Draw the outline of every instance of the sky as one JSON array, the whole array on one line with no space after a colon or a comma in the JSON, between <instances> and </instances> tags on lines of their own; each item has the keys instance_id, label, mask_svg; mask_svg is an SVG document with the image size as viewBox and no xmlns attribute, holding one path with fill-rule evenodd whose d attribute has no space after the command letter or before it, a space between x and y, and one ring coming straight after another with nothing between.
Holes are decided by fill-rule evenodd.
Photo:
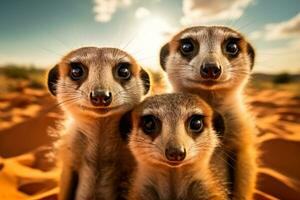
<instances>
[{"instance_id":1,"label":"sky","mask_svg":"<svg viewBox=\"0 0 300 200\"><path fill-rule=\"evenodd\" d=\"M0 0L0 65L11 64L18 64L24 66L34 65L38 67L49 68L55 65L63 55L74 49L85 46L96 46L100 47L109 46L124 49L133 55L141 64L154 70L159 69L159 48L171 38L172 34L188 26L203 25L223 25L232 27L243 33L251 41L257 52L256 64L254 68L255 72L274 73L285 72L300 73L300 0L294 0L169 0L21 0Z\"/></svg>"}]
</instances>

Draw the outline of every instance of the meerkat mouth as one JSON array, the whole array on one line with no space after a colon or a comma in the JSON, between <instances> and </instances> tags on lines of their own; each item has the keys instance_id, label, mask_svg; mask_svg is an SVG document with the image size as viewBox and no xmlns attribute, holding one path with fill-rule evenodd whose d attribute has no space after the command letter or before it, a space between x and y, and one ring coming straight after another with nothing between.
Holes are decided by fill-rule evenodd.
<instances>
[{"instance_id":1,"label":"meerkat mouth","mask_svg":"<svg viewBox=\"0 0 300 200\"><path fill-rule=\"evenodd\" d=\"M191 79L187 79L188 81L193 83L195 84L209 86L207 87L212 86L213 86L221 83L219 82L221 81L215 80L199 80Z\"/></svg>"},{"instance_id":2,"label":"meerkat mouth","mask_svg":"<svg viewBox=\"0 0 300 200\"><path fill-rule=\"evenodd\" d=\"M206 81L201 81L201 84L208 86L211 86L219 84L219 82L214 80L204 80Z\"/></svg>"},{"instance_id":3,"label":"meerkat mouth","mask_svg":"<svg viewBox=\"0 0 300 200\"><path fill-rule=\"evenodd\" d=\"M182 162L167 162L167 164L173 167L176 167L182 164Z\"/></svg>"},{"instance_id":4,"label":"meerkat mouth","mask_svg":"<svg viewBox=\"0 0 300 200\"><path fill-rule=\"evenodd\" d=\"M99 114L106 114L110 112L116 111L116 110L120 109L121 106L109 107L92 107L82 106L80 107L84 110L87 110L92 111Z\"/></svg>"},{"instance_id":5,"label":"meerkat mouth","mask_svg":"<svg viewBox=\"0 0 300 200\"><path fill-rule=\"evenodd\" d=\"M179 162L174 161L162 160L159 161L164 165L169 166L167 167L172 167L173 168L182 166L184 163L184 161L177 161Z\"/></svg>"}]
</instances>

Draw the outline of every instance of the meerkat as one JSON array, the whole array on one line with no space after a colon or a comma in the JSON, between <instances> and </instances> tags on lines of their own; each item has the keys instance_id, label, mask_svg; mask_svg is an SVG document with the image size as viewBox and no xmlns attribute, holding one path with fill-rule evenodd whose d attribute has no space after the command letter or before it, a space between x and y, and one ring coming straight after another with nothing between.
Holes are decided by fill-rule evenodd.
<instances>
[{"instance_id":1,"label":"meerkat","mask_svg":"<svg viewBox=\"0 0 300 200\"><path fill-rule=\"evenodd\" d=\"M132 125L129 137L129 147L133 154L137 162L137 169L133 179L128 198L130 200L183 200L218 199L223 200L227 198L226 189L222 184L218 182L209 163L212 155L219 142L219 135L224 131L223 121L221 116L213 111L207 103L195 95L179 93L172 93L153 96L147 98L139 105L134 110L129 112L129 117Z\"/></svg>"},{"instance_id":2,"label":"meerkat","mask_svg":"<svg viewBox=\"0 0 300 200\"><path fill-rule=\"evenodd\" d=\"M122 199L126 192L126 182L135 163L126 142L120 133L119 122L123 114L138 104L149 89L149 78L146 72L140 67L132 56L121 50L114 48L83 47L73 51L63 57L61 61L55 67L51 69L48 75L48 87L51 93L55 96L65 112L68 120L65 125L66 129L61 139L61 151L63 163L63 168L60 185L61 189L59 195L59 200L74 199L101 199L105 200Z\"/></svg>"},{"instance_id":3,"label":"meerkat","mask_svg":"<svg viewBox=\"0 0 300 200\"><path fill-rule=\"evenodd\" d=\"M242 34L228 27L214 26L199 26L185 29L177 34L166 44L161 48L160 55L160 62L162 67L166 72L174 91L186 92L196 94L205 99L210 105L224 116L226 130L222 140L223 151L216 153L215 159L212 159L227 178L228 186L231 191L230 197L234 199L252 199L256 181L256 153L255 144L256 130L254 120L248 111L244 99L243 92L254 64L255 56L255 52L252 46L245 38ZM223 167L226 162L227 168ZM227 157L225 163L223 158Z\"/></svg>"}]
</instances>

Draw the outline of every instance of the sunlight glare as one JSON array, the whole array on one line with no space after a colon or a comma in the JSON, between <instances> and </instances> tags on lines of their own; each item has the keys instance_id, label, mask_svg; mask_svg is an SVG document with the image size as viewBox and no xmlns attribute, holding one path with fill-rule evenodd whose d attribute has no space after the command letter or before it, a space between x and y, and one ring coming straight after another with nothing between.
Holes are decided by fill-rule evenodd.
<instances>
[{"instance_id":1,"label":"sunlight glare","mask_svg":"<svg viewBox=\"0 0 300 200\"><path fill-rule=\"evenodd\" d=\"M138 61L146 67L150 68L153 70L159 70L159 51L166 41L166 34L170 32L171 28L169 24L159 16L153 17L150 16L140 21L136 35L133 40L128 46L126 50L130 52L134 56L136 57Z\"/></svg>"}]
</instances>

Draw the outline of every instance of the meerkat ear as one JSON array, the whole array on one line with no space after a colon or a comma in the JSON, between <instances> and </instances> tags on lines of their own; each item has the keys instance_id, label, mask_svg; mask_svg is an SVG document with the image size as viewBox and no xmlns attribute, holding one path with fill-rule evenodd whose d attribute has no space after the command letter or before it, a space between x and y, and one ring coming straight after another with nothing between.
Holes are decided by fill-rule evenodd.
<instances>
[{"instance_id":1,"label":"meerkat ear","mask_svg":"<svg viewBox=\"0 0 300 200\"><path fill-rule=\"evenodd\" d=\"M142 79L144 88L144 95L148 93L150 89L150 86L151 84L149 75L142 67L140 73L140 78Z\"/></svg>"},{"instance_id":2,"label":"meerkat ear","mask_svg":"<svg viewBox=\"0 0 300 200\"><path fill-rule=\"evenodd\" d=\"M59 78L59 74L58 65L56 65L49 71L48 75L47 86L48 84L48 89L52 95L56 96L57 92L57 82Z\"/></svg>"},{"instance_id":3,"label":"meerkat ear","mask_svg":"<svg viewBox=\"0 0 300 200\"><path fill-rule=\"evenodd\" d=\"M120 121L119 124L119 129L121 136L122 139L127 140L128 140L130 133L132 129L132 110L129 111L122 116Z\"/></svg>"},{"instance_id":4,"label":"meerkat ear","mask_svg":"<svg viewBox=\"0 0 300 200\"><path fill-rule=\"evenodd\" d=\"M224 134L225 130L225 124L223 116L218 112L214 111L213 116L213 125L214 129L218 135L222 136Z\"/></svg>"},{"instance_id":5,"label":"meerkat ear","mask_svg":"<svg viewBox=\"0 0 300 200\"><path fill-rule=\"evenodd\" d=\"M250 67L252 71L254 65L255 59L255 51L253 47L249 42L247 45L247 52L250 58L250 63L251 61Z\"/></svg>"},{"instance_id":6,"label":"meerkat ear","mask_svg":"<svg viewBox=\"0 0 300 200\"><path fill-rule=\"evenodd\" d=\"M160 64L161 66L164 71L166 70L166 66L167 58L168 57L170 52L169 51L169 43L166 43L160 50Z\"/></svg>"}]
</instances>

